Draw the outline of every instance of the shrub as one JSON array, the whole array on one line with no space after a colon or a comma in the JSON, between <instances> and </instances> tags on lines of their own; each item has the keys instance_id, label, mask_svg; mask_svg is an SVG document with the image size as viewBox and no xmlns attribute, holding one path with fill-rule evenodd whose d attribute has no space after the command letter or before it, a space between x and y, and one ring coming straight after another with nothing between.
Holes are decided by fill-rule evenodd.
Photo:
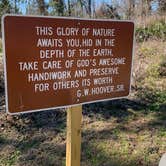
<instances>
[{"instance_id":1,"label":"shrub","mask_svg":"<svg viewBox=\"0 0 166 166\"><path fill-rule=\"evenodd\" d=\"M149 39L160 39L165 40L166 38L166 24L164 20L161 20L161 21L151 24L145 27L137 27L136 30L136 41L139 42L147 41Z\"/></svg>"}]
</instances>

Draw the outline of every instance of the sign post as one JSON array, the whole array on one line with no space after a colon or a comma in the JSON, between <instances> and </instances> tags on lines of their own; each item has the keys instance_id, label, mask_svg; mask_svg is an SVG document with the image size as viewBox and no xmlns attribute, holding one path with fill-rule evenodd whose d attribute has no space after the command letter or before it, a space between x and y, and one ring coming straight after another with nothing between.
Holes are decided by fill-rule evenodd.
<instances>
[{"instance_id":1,"label":"sign post","mask_svg":"<svg viewBox=\"0 0 166 166\"><path fill-rule=\"evenodd\" d=\"M134 32L134 23L130 21L120 21L104 20L63 18L32 16L5 15L2 20L2 29L3 43L4 59L6 106L8 114L26 113L52 109L68 107L67 114L67 135L66 158L66 166L80 166L81 131L82 104L120 98L128 96L130 91L132 59Z\"/></svg>"},{"instance_id":2,"label":"sign post","mask_svg":"<svg viewBox=\"0 0 166 166\"><path fill-rule=\"evenodd\" d=\"M73 107L69 107L67 110L67 134L66 151L66 166L80 166L81 147L81 129L82 109L82 105L80 105Z\"/></svg>"}]
</instances>

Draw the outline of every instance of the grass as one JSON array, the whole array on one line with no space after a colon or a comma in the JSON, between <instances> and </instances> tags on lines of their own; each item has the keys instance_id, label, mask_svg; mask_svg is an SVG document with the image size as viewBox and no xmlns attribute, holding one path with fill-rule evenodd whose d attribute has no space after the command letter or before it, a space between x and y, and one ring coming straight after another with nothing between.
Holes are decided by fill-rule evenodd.
<instances>
[{"instance_id":1,"label":"grass","mask_svg":"<svg viewBox=\"0 0 166 166\"><path fill-rule=\"evenodd\" d=\"M111 104L116 112L112 111L108 105L103 106L102 103L97 106L99 109L103 109L105 111L90 113L86 112L86 107L84 107L84 112L82 142L82 166L148 166L157 166L158 163L161 156L165 151L166 145L166 136L165 119L161 118L165 116L165 112L158 110L158 112L154 111L146 112L147 106L138 107L126 100L126 106L122 103L117 104L113 102ZM21 125L16 128L11 128L9 123L5 126L5 130L1 131L0 144L1 149L0 154L0 162L2 166L10 165L14 166L19 165L39 165L44 166L46 165L65 166L65 131L55 129L51 127L48 118L48 124L45 124L31 128L31 124L24 126ZM44 118L45 113L41 113L40 118ZM34 121L41 121L38 118ZM18 130L21 126L22 130ZM27 118L31 116L28 114ZM107 112L105 117L105 113Z\"/></svg>"},{"instance_id":2,"label":"grass","mask_svg":"<svg viewBox=\"0 0 166 166\"><path fill-rule=\"evenodd\" d=\"M99 123L95 123L98 129L100 125L101 126L115 126L103 132L100 131L96 132L96 127L94 126L94 132L92 128L91 133L94 133L95 138L89 141L89 136L85 134L84 136L83 153L83 157L86 161L85 165L102 166L131 166L136 165L134 166L147 165L152 166L157 164L161 155L164 151L166 146L166 138L165 136L166 130L163 126L161 129L152 122L156 120L157 113L144 114L144 112L141 112L135 116L130 115L129 119L124 121L119 124L114 118L109 122L104 121ZM164 123L163 121L157 120L161 123L161 127ZM84 132L87 133L86 126ZM137 112L136 110L133 112ZM159 141L162 140L162 142Z\"/></svg>"},{"instance_id":3,"label":"grass","mask_svg":"<svg viewBox=\"0 0 166 166\"><path fill-rule=\"evenodd\" d=\"M165 105L166 107L166 76L164 72L166 70L165 65L165 60L164 60L166 56L165 47L165 42L148 41L148 42L141 44L140 45L139 49L137 50L137 54L142 57L142 61L141 59L142 67L141 64L137 70L137 72L139 72L135 74L140 76L135 79L136 81L136 85L139 90L138 90L136 95L145 105L146 103L146 107L145 111L152 111L157 112L161 111L165 112L166 110Z\"/></svg>"},{"instance_id":4,"label":"grass","mask_svg":"<svg viewBox=\"0 0 166 166\"><path fill-rule=\"evenodd\" d=\"M6 158L1 158L0 161L0 165L11 166L16 165L17 161L20 156L21 152L20 151L16 151L14 152L11 154L9 154L11 155Z\"/></svg>"}]
</instances>

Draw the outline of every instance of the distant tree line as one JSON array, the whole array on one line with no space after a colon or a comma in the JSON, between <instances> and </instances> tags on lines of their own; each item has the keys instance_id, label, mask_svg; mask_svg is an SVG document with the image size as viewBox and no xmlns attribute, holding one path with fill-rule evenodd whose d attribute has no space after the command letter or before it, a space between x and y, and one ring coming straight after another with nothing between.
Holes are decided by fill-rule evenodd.
<instances>
[{"instance_id":1,"label":"distant tree line","mask_svg":"<svg viewBox=\"0 0 166 166\"><path fill-rule=\"evenodd\" d=\"M8 13L22 14L35 15L41 15L64 16L78 17L93 18L100 18L123 19L134 19L138 17L142 17L143 18L154 13L163 14L161 13L166 13L166 0L117 0L119 1L110 0L110 2L100 1L101 3L97 0L42 0L1 0L0 3L0 18L3 14Z\"/></svg>"},{"instance_id":2,"label":"distant tree line","mask_svg":"<svg viewBox=\"0 0 166 166\"><path fill-rule=\"evenodd\" d=\"M48 15L69 16L80 17L101 18L117 18L122 19L124 18L131 19L138 16L145 16L150 14L155 11L160 12L158 13L166 12L166 0L124 0L112 1L108 2L101 1L101 3L97 0L46 0L3 0L1 1L0 2L0 13L1 17L3 13L18 13L29 14Z\"/></svg>"}]
</instances>

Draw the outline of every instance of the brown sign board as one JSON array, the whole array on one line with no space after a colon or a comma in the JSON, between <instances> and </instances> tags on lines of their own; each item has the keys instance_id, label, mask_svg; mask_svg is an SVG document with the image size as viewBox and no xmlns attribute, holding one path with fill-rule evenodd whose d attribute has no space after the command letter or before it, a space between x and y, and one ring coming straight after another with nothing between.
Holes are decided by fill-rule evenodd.
<instances>
[{"instance_id":1,"label":"brown sign board","mask_svg":"<svg viewBox=\"0 0 166 166\"><path fill-rule=\"evenodd\" d=\"M5 15L2 22L4 50L6 98L7 111L12 114L36 111L70 106L80 104L113 99L128 96L130 89L132 59L134 28L134 23L130 21L97 20L89 19L63 18L32 16Z\"/></svg>"}]
</instances>

